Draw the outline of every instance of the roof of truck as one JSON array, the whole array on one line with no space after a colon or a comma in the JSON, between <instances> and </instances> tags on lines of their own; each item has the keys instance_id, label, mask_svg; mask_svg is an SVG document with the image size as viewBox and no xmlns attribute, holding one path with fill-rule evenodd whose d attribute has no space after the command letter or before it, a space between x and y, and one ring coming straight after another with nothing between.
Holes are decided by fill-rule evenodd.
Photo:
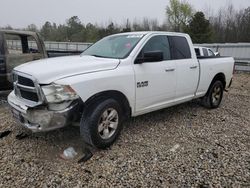
<instances>
[{"instance_id":1,"label":"roof of truck","mask_svg":"<svg viewBox=\"0 0 250 188\"><path fill-rule=\"evenodd\" d=\"M122 35L126 34L133 35L143 35L158 34L162 34L173 35L180 36L184 36L188 35L186 33L174 32L158 31L139 31L135 32L131 32L119 33L115 35Z\"/></svg>"},{"instance_id":2,"label":"roof of truck","mask_svg":"<svg viewBox=\"0 0 250 188\"><path fill-rule=\"evenodd\" d=\"M0 29L0 33L12 34L23 35L33 35L37 33L30 31L15 30L8 30Z\"/></svg>"}]
</instances>

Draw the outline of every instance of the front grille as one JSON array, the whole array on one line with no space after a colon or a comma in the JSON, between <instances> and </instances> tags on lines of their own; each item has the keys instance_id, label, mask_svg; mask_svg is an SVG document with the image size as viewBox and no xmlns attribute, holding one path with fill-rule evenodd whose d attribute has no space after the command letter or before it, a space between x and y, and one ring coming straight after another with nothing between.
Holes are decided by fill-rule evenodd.
<instances>
[{"instance_id":1,"label":"front grille","mask_svg":"<svg viewBox=\"0 0 250 188\"><path fill-rule=\"evenodd\" d=\"M39 99L37 93L29 92L30 91L25 91L20 89L20 93L22 98L32 101L37 102L39 102Z\"/></svg>"},{"instance_id":2,"label":"front grille","mask_svg":"<svg viewBox=\"0 0 250 188\"><path fill-rule=\"evenodd\" d=\"M18 78L18 83L22 85L31 87L35 87L34 83L31 79L18 75L17 80Z\"/></svg>"},{"instance_id":3,"label":"front grille","mask_svg":"<svg viewBox=\"0 0 250 188\"><path fill-rule=\"evenodd\" d=\"M34 78L28 75L21 73L17 72L19 73L14 72L13 75L14 85L14 89L16 96L20 98L20 99L24 99L29 101L33 104L41 104L42 100L40 96L40 86L36 83Z\"/></svg>"}]
</instances>

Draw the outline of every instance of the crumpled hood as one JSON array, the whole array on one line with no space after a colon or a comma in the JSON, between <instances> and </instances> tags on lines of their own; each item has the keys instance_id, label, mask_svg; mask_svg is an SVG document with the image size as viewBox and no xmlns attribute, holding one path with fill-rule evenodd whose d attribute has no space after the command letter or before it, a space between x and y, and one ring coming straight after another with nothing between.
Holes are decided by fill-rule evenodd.
<instances>
[{"instance_id":1,"label":"crumpled hood","mask_svg":"<svg viewBox=\"0 0 250 188\"><path fill-rule=\"evenodd\" d=\"M98 58L93 56L77 56L68 56L55 58L51 58L34 61L27 63L21 65L15 68L14 70L34 76L38 80L40 84L48 84L59 79L79 74L83 74L100 71L109 70L115 69L119 64L119 59Z\"/></svg>"}]
</instances>

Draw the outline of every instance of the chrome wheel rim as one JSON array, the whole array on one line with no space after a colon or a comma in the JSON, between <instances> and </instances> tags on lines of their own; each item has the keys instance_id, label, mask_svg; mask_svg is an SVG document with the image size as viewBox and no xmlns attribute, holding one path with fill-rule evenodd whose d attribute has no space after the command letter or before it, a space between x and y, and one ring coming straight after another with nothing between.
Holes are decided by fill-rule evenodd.
<instances>
[{"instance_id":1,"label":"chrome wheel rim","mask_svg":"<svg viewBox=\"0 0 250 188\"><path fill-rule=\"evenodd\" d=\"M118 112L113 108L109 108L103 112L99 120L98 125L98 132L101 138L104 139L108 139L112 137L114 135L116 131L118 126L119 120Z\"/></svg>"},{"instance_id":2,"label":"chrome wheel rim","mask_svg":"<svg viewBox=\"0 0 250 188\"><path fill-rule=\"evenodd\" d=\"M212 93L212 102L214 105L218 105L220 101L221 97L222 91L221 87L217 86L215 86Z\"/></svg>"}]
</instances>

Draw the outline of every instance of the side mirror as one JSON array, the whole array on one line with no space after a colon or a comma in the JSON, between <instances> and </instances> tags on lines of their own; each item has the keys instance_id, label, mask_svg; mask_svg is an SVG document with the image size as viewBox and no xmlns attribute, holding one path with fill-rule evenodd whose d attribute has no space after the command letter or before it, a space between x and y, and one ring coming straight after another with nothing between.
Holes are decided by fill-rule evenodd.
<instances>
[{"instance_id":1,"label":"side mirror","mask_svg":"<svg viewBox=\"0 0 250 188\"><path fill-rule=\"evenodd\" d=\"M164 57L163 59L163 52L161 51L151 51L149 52L144 52L142 55L142 57L137 57L135 61L135 64L150 63L163 61Z\"/></svg>"}]
</instances>

